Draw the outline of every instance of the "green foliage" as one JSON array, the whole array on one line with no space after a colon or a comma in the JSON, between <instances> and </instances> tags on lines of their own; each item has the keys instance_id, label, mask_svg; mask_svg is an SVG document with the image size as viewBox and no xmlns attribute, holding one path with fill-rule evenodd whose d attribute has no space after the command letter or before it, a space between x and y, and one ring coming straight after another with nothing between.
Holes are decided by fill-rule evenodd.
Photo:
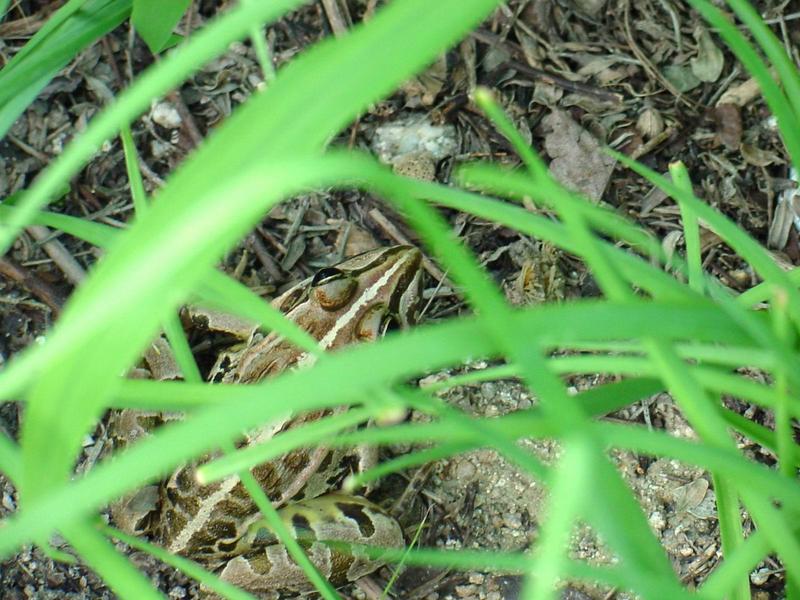
<instances>
[{"instance_id":1,"label":"green foliage","mask_svg":"<svg viewBox=\"0 0 800 600\"><path fill-rule=\"evenodd\" d=\"M706 598L747 598L749 571L767 555L777 554L793 583L800 572L798 448L791 436L791 420L800 418L800 357L796 342L800 316L799 272L783 273L759 243L693 195L686 168L673 164L671 182L620 155L620 159L677 200L683 217L687 256L674 267L689 283L668 274L659 242L630 222L559 187L485 89L475 99L515 148L527 169L511 171L484 164L461 167L457 181L482 193L397 177L365 154L323 149L340 129L467 33L498 4L495 0L395 0L347 36L317 44L282 69L264 92L249 98L171 177L152 206L145 199L128 125L152 101L230 45L299 4L298 0L239 3L164 57L107 107L13 205L0 206L0 245L6 250L22 226L35 222L57 228L106 249L106 255L74 295L44 344L28 349L0 374L0 401L26 401L20 445L0 435L0 468L21 490L21 511L1 524L0 556L7 557L27 542L44 543L57 529L122 598L156 597L142 576L104 538L111 535L150 552L228 597L245 597L191 563L92 523L91 518L110 501L164 475L183 462L216 448L227 449L242 431L277 417L289 405L299 411L359 403L360 407L290 431L261 446L230 452L200 470L206 480L223 477L293 448L315 444L433 442L431 447L380 466L360 479L490 445L531 476L551 486L552 496L539 547L529 554L409 552L406 561L470 568L517 570L531 575L523 598L552 598L556 582L566 578L602 582L651 598L688 597L635 500L607 456L608 447L670 457L707 469L713 477L725 559L695 595ZM261 321L309 351L314 343L246 288L213 269L214 264L270 207L301 190L355 185L380 195L400 209L476 310L474 316L419 327L376 343L321 357L315 368L285 374L251 387L202 384L174 314L181 302L197 301ZM586 261L606 297L513 310L471 253L455 237L432 203L472 214L555 244ZM50 78L78 50L127 16L130 5L120 0L69 1L0 74L0 132L4 132ZM41 210L98 149L120 131L138 215L126 231ZM798 76L772 35L742 1L731 2L777 69L786 93L772 79L756 49L705 0L690 0L725 38L760 82L796 165L800 156ZM492 378L520 377L539 399L536 407L497 419L472 418L438 400L431 390L410 390L401 384L409 378L478 358L504 358L505 365L445 382L449 387ZM189 411L189 419L165 428L73 481L70 473L84 434L112 406ZM702 219L765 279L760 287L737 297L701 272L698 220ZM605 422L596 418L661 390L670 392L701 439L692 442L637 426ZM186 374L186 383L135 381L120 377L161 327L166 332ZM566 541L577 520L591 524L620 560L613 568L590 567L566 556ZM150 2L136 2L133 20L152 48L160 49L183 9L159 16ZM385 410L388 402L430 413L433 421L338 433ZM776 412L775 432L754 424L720 405L723 394L738 397ZM517 444L523 438L555 438L563 444L564 456L555 466L544 465ZM778 469L749 460L732 442L731 428L777 452ZM616 374L622 380L571 397L561 376L576 373ZM524 196L550 209L558 218L546 218L514 204ZM761 384L738 373L740 366L761 369L772 378ZM758 530L744 540L740 512L748 510ZM52 47L69 33L79 38L55 56ZM268 519L271 513L258 489L252 491ZM749 307L766 299L770 304L758 313Z\"/></svg>"},{"instance_id":2,"label":"green foliage","mask_svg":"<svg viewBox=\"0 0 800 600\"><path fill-rule=\"evenodd\" d=\"M119 25L130 14L131 0L68 0L46 23L0 72L0 137L4 137L11 126L58 71L83 49Z\"/></svg>"},{"instance_id":3,"label":"green foliage","mask_svg":"<svg viewBox=\"0 0 800 600\"><path fill-rule=\"evenodd\" d=\"M170 42L172 32L190 4L190 0L170 0L166 2L162 0L133 0L133 6L131 20L136 30L154 54L161 52Z\"/></svg>"}]
</instances>

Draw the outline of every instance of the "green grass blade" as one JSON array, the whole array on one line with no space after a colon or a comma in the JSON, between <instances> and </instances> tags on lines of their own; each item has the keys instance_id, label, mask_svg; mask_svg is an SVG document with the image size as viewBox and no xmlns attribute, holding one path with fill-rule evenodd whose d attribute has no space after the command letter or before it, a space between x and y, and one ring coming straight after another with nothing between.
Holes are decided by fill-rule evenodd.
<instances>
[{"instance_id":1,"label":"green grass blade","mask_svg":"<svg viewBox=\"0 0 800 600\"><path fill-rule=\"evenodd\" d=\"M144 213L147 207L147 199L144 187L141 173L138 163L138 155L133 137L129 126L125 125L120 129L120 136L124 151L125 162L130 188L131 196L137 216L141 217Z\"/></svg>"},{"instance_id":2,"label":"green grass blade","mask_svg":"<svg viewBox=\"0 0 800 600\"><path fill-rule=\"evenodd\" d=\"M686 249L686 257L688 268L687 272L690 288L699 294L703 294L705 277L703 272L701 250L699 225L696 216L689 206L679 201L681 212L681 218ZM691 180L684 164L680 162L670 164L669 169L672 181L687 194L693 194Z\"/></svg>"},{"instance_id":3,"label":"green grass blade","mask_svg":"<svg viewBox=\"0 0 800 600\"><path fill-rule=\"evenodd\" d=\"M123 600L163 600L164 596L154 590L149 580L121 554L108 541L95 527L88 523L75 523L63 528L62 532L72 546L92 569L99 574L112 590Z\"/></svg>"},{"instance_id":4,"label":"green grass blade","mask_svg":"<svg viewBox=\"0 0 800 600\"><path fill-rule=\"evenodd\" d=\"M786 91L785 95L773 79L768 67L761 59L745 37L727 17L716 7L706 0L687 0L710 23L714 26L751 75L756 78L769 108L777 118L789 154L795 166L800 165L800 138L796 133L800 128L800 74L791 58L787 55L783 45L770 30L749 2L742 0L727 0L729 4L748 27L769 59L769 64L775 68Z\"/></svg>"},{"instance_id":5,"label":"green grass blade","mask_svg":"<svg viewBox=\"0 0 800 600\"><path fill-rule=\"evenodd\" d=\"M584 510L583 506L587 498L583 493L592 477L592 469L594 461L593 448L583 440L577 438L566 441L563 451L563 456L555 470L534 560L530 566L528 584L523 590L522 596L523 600L550 600L556 597L557 584L562 577L566 567L569 539L574 525Z\"/></svg>"},{"instance_id":6,"label":"green grass blade","mask_svg":"<svg viewBox=\"0 0 800 600\"><path fill-rule=\"evenodd\" d=\"M131 21L136 31L143 39L152 53L156 54L161 51L170 38L173 30L185 12L191 0L173 0L165 3L158 0L133 0L133 7L131 15Z\"/></svg>"},{"instance_id":7,"label":"green grass blade","mask_svg":"<svg viewBox=\"0 0 800 600\"><path fill-rule=\"evenodd\" d=\"M720 536L724 560L728 560L742 545L744 541L742 529L738 496L733 485L729 485L725 478L715 473L712 477L719 520ZM747 571L743 571L738 574L737 581L731 595L731 600L748 600L750 596L750 584Z\"/></svg>"},{"instance_id":8,"label":"green grass blade","mask_svg":"<svg viewBox=\"0 0 800 600\"><path fill-rule=\"evenodd\" d=\"M84 48L110 31L124 20L130 12L131 0L70 0L45 22L43 26L0 72L0 138L4 137L9 129L40 91L61 68Z\"/></svg>"},{"instance_id":9,"label":"green grass blade","mask_svg":"<svg viewBox=\"0 0 800 600\"><path fill-rule=\"evenodd\" d=\"M164 59L147 71L94 119L83 133L66 148L63 154L40 175L10 216L0 224L0 253L5 253L21 228L30 222L36 212L53 197L56 193L105 142L150 105L151 99L167 92L195 69L225 51L230 43L245 36L254 22L271 21L303 0L275 0L268 3L255 3L233 9L197 33L194 38L167 55ZM19 86L0 78L0 90L16 90ZM54 43L51 51L61 53L63 48ZM126 14L131 0L123 0L127 3ZM5 105L0 97L0 107Z\"/></svg>"},{"instance_id":10,"label":"green grass blade","mask_svg":"<svg viewBox=\"0 0 800 600\"><path fill-rule=\"evenodd\" d=\"M800 325L800 293L785 273L774 261L758 241L754 239L727 218L691 194L687 193L654 171L617 152L608 151L629 168L645 178L673 198L680 198L680 202L688 205L695 214L707 222L721 238L754 268L759 275L777 287L785 290L788 297L788 309L792 319L796 325Z\"/></svg>"}]
</instances>

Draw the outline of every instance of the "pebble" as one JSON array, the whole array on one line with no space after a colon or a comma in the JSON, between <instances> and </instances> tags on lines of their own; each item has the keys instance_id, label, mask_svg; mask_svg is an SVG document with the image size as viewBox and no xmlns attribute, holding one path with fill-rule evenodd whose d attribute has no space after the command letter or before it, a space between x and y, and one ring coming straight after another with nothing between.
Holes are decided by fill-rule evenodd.
<instances>
[{"instance_id":1,"label":"pebble","mask_svg":"<svg viewBox=\"0 0 800 600\"><path fill-rule=\"evenodd\" d=\"M165 102L157 102L151 109L150 118L157 124L167 129L175 129L181 126L182 121L180 115L175 107L171 103Z\"/></svg>"}]
</instances>

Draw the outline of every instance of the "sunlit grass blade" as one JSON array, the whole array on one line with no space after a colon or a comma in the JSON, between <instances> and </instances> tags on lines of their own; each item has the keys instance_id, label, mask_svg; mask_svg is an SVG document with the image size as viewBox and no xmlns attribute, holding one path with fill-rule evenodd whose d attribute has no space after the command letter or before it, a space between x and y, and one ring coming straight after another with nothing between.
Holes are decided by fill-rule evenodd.
<instances>
[{"instance_id":1,"label":"sunlit grass blade","mask_svg":"<svg viewBox=\"0 0 800 600\"><path fill-rule=\"evenodd\" d=\"M7 521L0 542L0 554L6 554L32 536L41 537L57 525L88 514L115 497L163 474L181 462L234 438L241 432L276 417L282 407L263 402L266 393L291 403L297 411L344 403L374 387L477 357L496 355L500 350L497 341L482 334L483 326L469 319L416 328L373 345L358 346L330 357L309 371L282 376L258 386L228 386L223 390L215 386L160 383L141 381L121 381L117 391L123 401L127 393L132 400L158 399L165 405L185 399L192 402L213 402L186 422L168 427L123 453L112 463L99 465L82 480L67 486L49 486L47 494L24 509L17 518ZM577 339L633 337L645 327L654 335L680 339L689 336L719 343L741 343L748 338L717 311L683 305L614 306L602 303L579 303L541 307L512 314L511 325L524 337L540 336L555 344L567 344ZM362 367L364 359L374 366L366 371ZM219 395L224 392L227 402L219 403Z\"/></svg>"},{"instance_id":2,"label":"sunlit grass blade","mask_svg":"<svg viewBox=\"0 0 800 600\"><path fill-rule=\"evenodd\" d=\"M573 254L578 254L580 250L563 225L543 216L534 214L520 207L496 200L441 186L406 180L402 185L414 196L436 202L441 205L468 213L503 224L522 233L550 242ZM657 298L664 300L681 300L691 301L697 297L684 286L662 271L619 248L608 244L607 253L614 256L615 265L625 277ZM529 186L527 180L524 185Z\"/></svg>"},{"instance_id":3,"label":"sunlit grass blade","mask_svg":"<svg viewBox=\"0 0 800 600\"><path fill-rule=\"evenodd\" d=\"M679 201L681 212L681 219L686 250L687 272L689 283L689 287L699 294L703 293L705 280L702 265L700 238L699 226L695 215L691 208ZM693 194L691 181L684 163L676 162L669 165L670 174L673 182L687 194Z\"/></svg>"},{"instance_id":4,"label":"sunlit grass blade","mask_svg":"<svg viewBox=\"0 0 800 600\"><path fill-rule=\"evenodd\" d=\"M154 590L150 582L126 557L116 550L102 534L92 525L86 522L63 526L62 531L72 547L79 553L82 558L94 571L98 573L109 586L120 598L127 599L158 600L162 599L162 595Z\"/></svg>"},{"instance_id":5,"label":"sunlit grass blade","mask_svg":"<svg viewBox=\"0 0 800 600\"><path fill-rule=\"evenodd\" d=\"M629 168L655 185L671 197L678 198L685 204L700 218L710 225L716 233L756 270L759 275L776 286L786 290L789 312L795 325L800 325L800 293L784 272L769 255L759 242L754 239L724 216L691 194L678 187L654 171L638 163L619 153L609 150L609 152Z\"/></svg>"},{"instance_id":6,"label":"sunlit grass blade","mask_svg":"<svg viewBox=\"0 0 800 600\"><path fill-rule=\"evenodd\" d=\"M526 586L523 590L522 598L526 600L549 600L556 597L556 585L561 578L567 562L567 551L569 539L573 526L584 511L583 506L587 499L583 492L588 482L591 488L592 468L594 461L592 449L585 441L577 437L565 442L563 455L555 470L534 560L529 567L529 577Z\"/></svg>"},{"instance_id":7,"label":"sunlit grass blade","mask_svg":"<svg viewBox=\"0 0 800 600\"><path fill-rule=\"evenodd\" d=\"M729 19L716 7L706 0L687 0L709 23L714 26L751 75L757 79L765 100L778 121L788 153L795 165L800 165L800 139L796 132L800 130L800 74L796 66L786 52L782 44L769 29L749 2L742 0L727 0L729 4L748 27L769 59L769 64L775 68L786 91L785 95L774 80L767 65L758 55L755 49Z\"/></svg>"},{"instance_id":8,"label":"sunlit grass blade","mask_svg":"<svg viewBox=\"0 0 800 600\"><path fill-rule=\"evenodd\" d=\"M147 199L144 187L141 173L138 163L138 155L133 137L129 126L125 125L120 129L120 137L122 141L124 153L126 169L130 187L131 196L136 214L141 217L147 209Z\"/></svg>"},{"instance_id":9,"label":"sunlit grass blade","mask_svg":"<svg viewBox=\"0 0 800 600\"><path fill-rule=\"evenodd\" d=\"M130 12L131 0L70 0L50 17L40 29L0 72L0 138L4 137L11 126L55 74L82 49L110 31L124 20Z\"/></svg>"},{"instance_id":10,"label":"sunlit grass blade","mask_svg":"<svg viewBox=\"0 0 800 600\"><path fill-rule=\"evenodd\" d=\"M13 212L0 222L0 253L5 253L21 228L30 222L37 210L53 198L56 193L102 145L107 140L149 106L152 98L160 96L176 85L192 71L224 51L230 43L245 36L253 23L271 21L303 0L277 0L269 3L256 3L232 9L200 31L185 44L177 48L140 77L93 120L82 134L76 137L60 156L40 175ZM17 87L1 81L0 89L13 89ZM53 51L63 51L58 45L53 45ZM126 12L130 5L129 0L123 0L127 3Z\"/></svg>"}]
</instances>

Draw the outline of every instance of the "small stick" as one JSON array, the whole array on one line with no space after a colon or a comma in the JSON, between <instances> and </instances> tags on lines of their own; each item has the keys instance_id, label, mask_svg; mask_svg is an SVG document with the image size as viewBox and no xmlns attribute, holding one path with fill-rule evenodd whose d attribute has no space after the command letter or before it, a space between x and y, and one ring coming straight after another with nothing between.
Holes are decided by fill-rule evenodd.
<instances>
[{"instance_id":1,"label":"small stick","mask_svg":"<svg viewBox=\"0 0 800 600\"><path fill-rule=\"evenodd\" d=\"M334 35L338 37L346 33L348 29L347 23L336 0L320 0L323 6L334 34Z\"/></svg>"},{"instance_id":2,"label":"small stick","mask_svg":"<svg viewBox=\"0 0 800 600\"><path fill-rule=\"evenodd\" d=\"M379 209L373 208L368 214L383 230L388 236L398 243L406 245L414 245ZM426 257L423 257L423 265L426 271L439 282L447 281L445 273L441 270ZM448 285L454 286L448 282Z\"/></svg>"},{"instance_id":3,"label":"small stick","mask_svg":"<svg viewBox=\"0 0 800 600\"><path fill-rule=\"evenodd\" d=\"M0 257L0 275L5 277L15 282L24 287L37 297L52 310L54 315L58 316L64 303L64 299L48 284L24 267L7 257Z\"/></svg>"},{"instance_id":4,"label":"small stick","mask_svg":"<svg viewBox=\"0 0 800 600\"><path fill-rule=\"evenodd\" d=\"M69 282L74 285L78 285L86 277L86 273L84 269L58 240L53 237L53 233L46 227L39 225L31 225L25 229L42 247L54 262L62 271Z\"/></svg>"}]
</instances>

